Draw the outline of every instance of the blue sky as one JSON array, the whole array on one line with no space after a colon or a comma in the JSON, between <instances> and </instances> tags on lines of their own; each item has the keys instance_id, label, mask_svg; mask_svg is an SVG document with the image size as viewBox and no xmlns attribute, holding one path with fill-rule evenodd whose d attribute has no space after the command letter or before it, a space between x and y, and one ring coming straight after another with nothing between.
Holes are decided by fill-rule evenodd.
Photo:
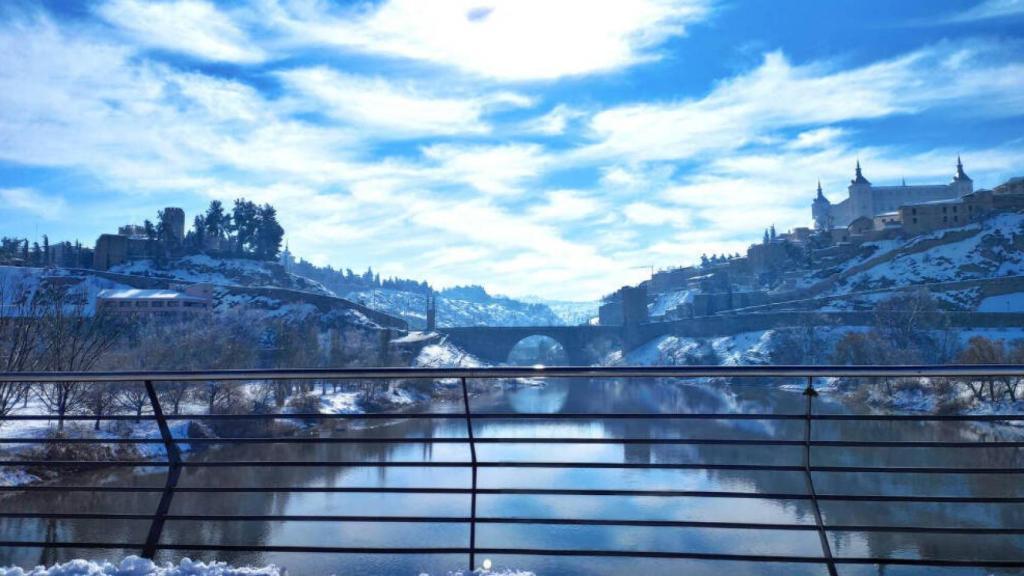
<instances>
[{"instance_id":1,"label":"blue sky","mask_svg":"<svg viewBox=\"0 0 1024 576\"><path fill-rule=\"evenodd\" d=\"M0 8L0 234L89 241L121 224L151 218L162 205L182 206L189 220L212 199L247 198L277 206L293 252L319 263L428 280L438 285L477 283L506 294L588 300L645 277L646 268L691 264L703 253L742 252L770 223L781 229L810 224L809 204L819 177L829 197L840 201L858 156L873 183L945 182L959 152L979 188L1024 172L1024 0L819 0L437 1L399 0L351 3L309 0L4 2Z\"/></svg>"}]
</instances>

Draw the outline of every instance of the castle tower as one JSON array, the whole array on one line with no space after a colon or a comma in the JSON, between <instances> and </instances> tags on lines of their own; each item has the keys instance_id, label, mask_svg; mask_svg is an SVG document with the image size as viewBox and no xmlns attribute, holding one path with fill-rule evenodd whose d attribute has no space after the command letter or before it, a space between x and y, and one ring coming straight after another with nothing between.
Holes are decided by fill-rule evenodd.
<instances>
[{"instance_id":1,"label":"castle tower","mask_svg":"<svg viewBox=\"0 0 1024 576\"><path fill-rule=\"evenodd\" d=\"M426 326L426 332L433 332L436 328L436 298L433 292L431 290L427 295Z\"/></svg>"},{"instance_id":2,"label":"castle tower","mask_svg":"<svg viewBox=\"0 0 1024 576\"><path fill-rule=\"evenodd\" d=\"M964 196L973 192L973 180L965 173L959 153L957 159L956 171L951 182L950 186L956 189L958 198Z\"/></svg>"},{"instance_id":3,"label":"castle tower","mask_svg":"<svg viewBox=\"0 0 1024 576\"><path fill-rule=\"evenodd\" d=\"M872 184L863 175L860 163L858 158L856 165L854 179L852 179L848 188L850 205L849 218L851 222L859 217L864 216L871 218L875 215L875 211Z\"/></svg>"},{"instance_id":4,"label":"castle tower","mask_svg":"<svg viewBox=\"0 0 1024 576\"><path fill-rule=\"evenodd\" d=\"M832 210L831 202L823 195L821 184L819 179L817 186L817 193L812 205L812 215L814 222L815 229L821 231L826 231L831 229L833 225Z\"/></svg>"}]
</instances>

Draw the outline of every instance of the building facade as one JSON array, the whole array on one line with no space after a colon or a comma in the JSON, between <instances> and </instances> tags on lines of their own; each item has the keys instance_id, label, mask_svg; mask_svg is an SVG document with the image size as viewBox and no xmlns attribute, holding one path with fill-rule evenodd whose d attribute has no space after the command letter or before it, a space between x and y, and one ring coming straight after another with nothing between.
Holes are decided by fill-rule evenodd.
<instances>
[{"instance_id":1,"label":"building facade","mask_svg":"<svg viewBox=\"0 0 1024 576\"><path fill-rule=\"evenodd\" d=\"M855 174L848 187L848 197L837 203L832 203L824 196L819 182L816 196L812 203L812 214L817 230L830 230L836 227L845 227L859 218L873 219L880 214L896 212L904 205L956 200L973 192L973 181L965 172L961 161L958 156L955 173L950 183L946 184L908 186L905 182L897 186L875 186L864 176L859 161L856 163Z\"/></svg>"},{"instance_id":2,"label":"building facade","mask_svg":"<svg viewBox=\"0 0 1024 576\"><path fill-rule=\"evenodd\" d=\"M200 283L175 289L108 289L100 291L97 297L97 311L112 314L173 320L180 320L200 315L209 315L213 307L213 287L209 284Z\"/></svg>"}]
</instances>

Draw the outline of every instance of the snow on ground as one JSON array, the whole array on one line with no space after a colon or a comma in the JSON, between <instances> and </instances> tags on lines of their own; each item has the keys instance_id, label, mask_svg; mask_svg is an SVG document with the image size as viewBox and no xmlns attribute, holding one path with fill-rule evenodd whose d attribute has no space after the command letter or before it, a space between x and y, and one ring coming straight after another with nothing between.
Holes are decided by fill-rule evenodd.
<instances>
[{"instance_id":1,"label":"snow on ground","mask_svg":"<svg viewBox=\"0 0 1024 576\"><path fill-rule=\"evenodd\" d=\"M1014 213L1003 213L982 222L950 230L944 230L917 238L899 250L904 251L922 242L936 239L949 233L978 230L977 233L959 241L941 243L919 252L898 254L892 259L853 275L834 293L843 294L857 290L875 287L906 286L914 284L1019 275L1024 274L1024 256L1012 246L1013 238L1024 233L1024 214Z\"/></svg>"},{"instance_id":2,"label":"snow on ground","mask_svg":"<svg viewBox=\"0 0 1024 576\"><path fill-rule=\"evenodd\" d=\"M425 346L413 361L412 366L426 368L449 368L453 367L464 368L471 368L480 367L485 365L482 361L447 342Z\"/></svg>"},{"instance_id":3,"label":"snow on ground","mask_svg":"<svg viewBox=\"0 0 1024 576\"><path fill-rule=\"evenodd\" d=\"M439 326L537 326L558 325L566 323L545 304L529 303L502 298L494 298L488 302L480 302L451 298L437 295L437 321ZM427 305L425 294L387 289L376 289L348 293L344 296L353 301L361 303L373 309L400 316L415 326L424 326Z\"/></svg>"},{"instance_id":4,"label":"snow on ground","mask_svg":"<svg viewBox=\"0 0 1024 576\"><path fill-rule=\"evenodd\" d=\"M1024 312L1024 293L1012 293L984 298L980 303L977 309L978 312Z\"/></svg>"},{"instance_id":5,"label":"snow on ground","mask_svg":"<svg viewBox=\"0 0 1024 576\"><path fill-rule=\"evenodd\" d=\"M346 391L344 392L330 392L326 394L320 395L320 413L325 414L343 414L360 413L364 411L359 408L358 401L360 393L353 391Z\"/></svg>"},{"instance_id":6,"label":"snow on ground","mask_svg":"<svg viewBox=\"0 0 1024 576\"><path fill-rule=\"evenodd\" d=\"M620 352L613 353L612 357L606 360L605 363L615 365L644 366L667 365L683 365L701 349L701 343L695 339L668 335L664 335L650 341L624 355Z\"/></svg>"},{"instance_id":7,"label":"snow on ground","mask_svg":"<svg viewBox=\"0 0 1024 576\"><path fill-rule=\"evenodd\" d=\"M23 486L40 480L39 478L20 469L5 467L0 467L0 486Z\"/></svg>"},{"instance_id":8,"label":"snow on ground","mask_svg":"<svg viewBox=\"0 0 1024 576\"><path fill-rule=\"evenodd\" d=\"M648 305L648 309L650 317L656 317L663 316L668 312L683 304L689 303L693 302L694 292L689 290L680 290L658 294L654 302Z\"/></svg>"},{"instance_id":9,"label":"snow on ground","mask_svg":"<svg viewBox=\"0 0 1024 576\"><path fill-rule=\"evenodd\" d=\"M164 265L158 265L149 260L136 260L113 267L109 270L114 273L170 278L190 282L205 282L222 285L276 287L313 292L326 295L335 295L319 282L300 276L284 272L276 263L237 258L216 258L201 254L183 257Z\"/></svg>"},{"instance_id":10,"label":"snow on ground","mask_svg":"<svg viewBox=\"0 0 1024 576\"><path fill-rule=\"evenodd\" d=\"M730 366L766 363L769 358L771 349L771 339L774 331L770 330L757 331L741 333L736 335L716 338L711 339L711 346L719 360L719 365Z\"/></svg>"},{"instance_id":11,"label":"snow on ground","mask_svg":"<svg viewBox=\"0 0 1024 576\"><path fill-rule=\"evenodd\" d=\"M19 567L0 567L0 576L287 576L287 570L273 565L261 567L235 567L222 562L203 563L186 558L175 564L169 562L158 563L135 556L128 556L116 564L105 561L97 562L79 559L53 565L48 567L40 566L26 570ZM534 576L533 572L514 570L503 570L495 571L479 569L471 573L477 576ZM448 576L463 576L462 570L448 573ZM431 576L424 572L418 576Z\"/></svg>"},{"instance_id":12,"label":"snow on ground","mask_svg":"<svg viewBox=\"0 0 1024 576\"><path fill-rule=\"evenodd\" d=\"M46 567L40 566L27 570L17 567L0 567L0 576L244 576L284 576L288 572L273 565L262 567L234 567L221 562L203 563L184 558L178 564L166 563L160 564L135 556L128 556L115 565L107 561L95 562L79 559Z\"/></svg>"},{"instance_id":13,"label":"snow on ground","mask_svg":"<svg viewBox=\"0 0 1024 576\"><path fill-rule=\"evenodd\" d=\"M765 362L769 355L773 330L764 330L706 339L700 339L668 335L660 336L629 352L624 355L620 352L614 353L604 360L605 364L639 366L699 364L716 363L724 365L756 364Z\"/></svg>"}]
</instances>

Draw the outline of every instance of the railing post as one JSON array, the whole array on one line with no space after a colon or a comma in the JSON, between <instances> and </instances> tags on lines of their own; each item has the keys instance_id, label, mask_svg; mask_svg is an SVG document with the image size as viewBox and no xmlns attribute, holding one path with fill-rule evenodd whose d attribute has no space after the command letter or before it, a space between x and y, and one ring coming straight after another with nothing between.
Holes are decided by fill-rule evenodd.
<instances>
[{"instance_id":1,"label":"railing post","mask_svg":"<svg viewBox=\"0 0 1024 576\"><path fill-rule=\"evenodd\" d=\"M803 457L805 473L805 480L808 493L810 497L823 555L830 576L837 576L837 569L831 551L827 533L824 526L819 503L814 486L811 468L812 412L812 401L818 394L813 385L813 376L807 376L807 386L804 392L806 398L804 446L804 453Z\"/></svg>"},{"instance_id":2,"label":"railing post","mask_svg":"<svg viewBox=\"0 0 1024 576\"><path fill-rule=\"evenodd\" d=\"M169 464L167 479L154 517L150 527L142 554L144 558L153 559L157 550L158 545L181 471L181 458L180 451L172 436L152 381L147 380L144 385L165 447Z\"/></svg>"},{"instance_id":3,"label":"railing post","mask_svg":"<svg viewBox=\"0 0 1024 576\"><path fill-rule=\"evenodd\" d=\"M467 382L465 377L461 377L461 384L462 387L467 435L470 451L472 467L471 508L470 539L470 548L468 569L471 574L475 569L475 558L476 536L475 530L476 524L477 492L478 475L477 458Z\"/></svg>"}]
</instances>

